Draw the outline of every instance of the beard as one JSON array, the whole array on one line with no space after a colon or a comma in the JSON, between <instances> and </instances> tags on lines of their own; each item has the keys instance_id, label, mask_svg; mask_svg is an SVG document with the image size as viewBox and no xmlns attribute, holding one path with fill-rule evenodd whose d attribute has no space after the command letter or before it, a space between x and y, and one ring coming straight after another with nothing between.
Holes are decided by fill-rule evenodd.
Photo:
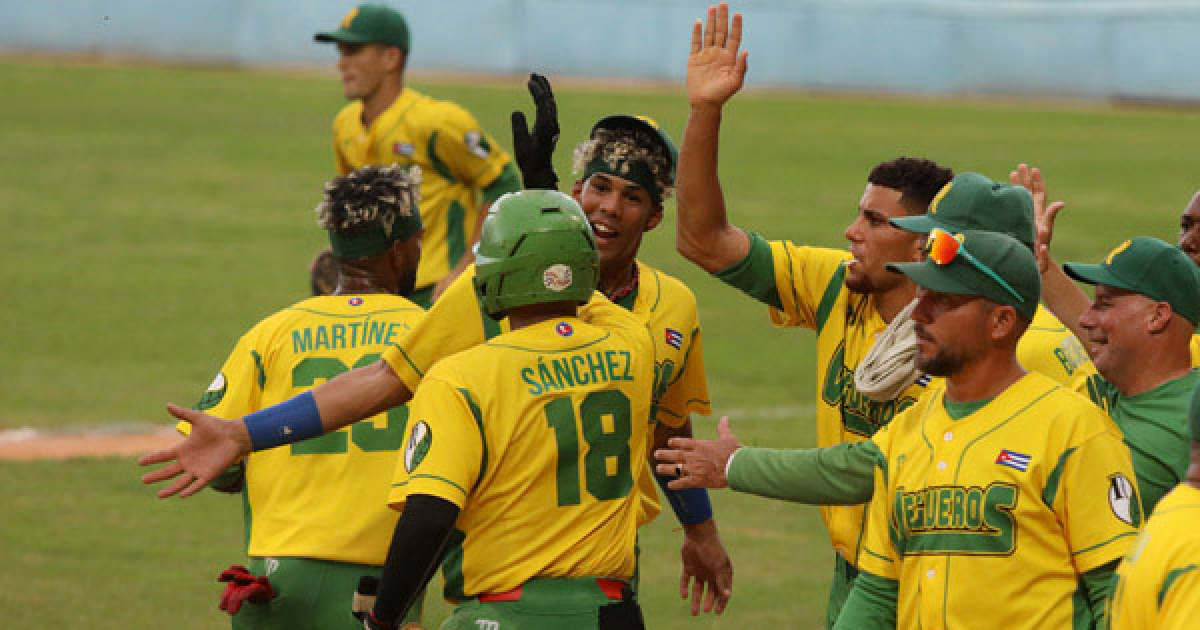
<instances>
[{"instance_id":1,"label":"beard","mask_svg":"<svg viewBox=\"0 0 1200 630\"><path fill-rule=\"evenodd\" d=\"M917 366L920 371L931 376L942 377L952 376L962 370L968 361L966 354L949 349L939 349L935 355L927 358L922 356L918 352Z\"/></svg>"},{"instance_id":2,"label":"beard","mask_svg":"<svg viewBox=\"0 0 1200 630\"><path fill-rule=\"evenodd\" d=\"M935 353L931 356L924 355L918 346L916 361L917 368L922 372L931 376L946 377L956 374L962 370L971 359L971 354L965 346L949 346L938 344ZM918 338L929 342L933 342L932 338L922 331Z\"/></svg>"}]
</instances>

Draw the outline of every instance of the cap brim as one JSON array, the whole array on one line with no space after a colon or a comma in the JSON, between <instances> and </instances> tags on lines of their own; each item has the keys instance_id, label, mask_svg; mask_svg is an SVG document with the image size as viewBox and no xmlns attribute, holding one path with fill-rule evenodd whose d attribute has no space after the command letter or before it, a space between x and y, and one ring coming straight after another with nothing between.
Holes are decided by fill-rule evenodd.
<instances>
[{"instance_id":1,"label":"cap brim","mask_svg":"<svg viewBox=\"0 0 1200 630\"><path fill-rule=\"evenodd\" d=\"M888 270L905 275L917 285L926 289L940 293L956 295L980 295L980 291L976 288L968 285L955 278L944 270L931 262L902 263L890 263L885 266Z\"/></svg>"},{"instance_id":2,"label":"cap brim","mask_svg":"<svg viewBox=\"0 0 1200 630\"><path fill-rule=\"evenodd\" d=\"M899 217L889 219L889 223L895 227L910 232L926 234L936 227L940 227L928 214Z\"/></svg>"},{"instance_id":3,"label":"cap brim","mask_svg":"<svg viewBox=\"0 0 1200 630\"><path fill-rule=\"evenodd\" d=\"M368 37L350 32L344 29L340 29L336 31L317 33L314 37L314 41L322 43L344 43L361 44L372 43Z\"/></svg>"},{"instance_id":4,"label":"cap brim","mask_svg":"<svg viewBox=\"0 0 1200 630\"><path fill-rule=\"evenodd\" d=\"M1101 284L1127 290L1138 291L1113 274L1103 264L1068 263L1064 263L1062 266L1065 273L1074 280L1092 285Z\"/></svg>"}]
</instances>

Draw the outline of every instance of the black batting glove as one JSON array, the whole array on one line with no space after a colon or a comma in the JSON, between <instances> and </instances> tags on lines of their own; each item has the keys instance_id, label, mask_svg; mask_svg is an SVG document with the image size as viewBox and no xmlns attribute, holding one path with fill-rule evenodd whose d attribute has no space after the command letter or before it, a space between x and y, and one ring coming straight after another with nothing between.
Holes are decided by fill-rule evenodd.
<instances>
[{"instance_id":1,"label":"black batting glove","mask_svg":"<svg viewBox=\"0 0 1200 630\"><path fill-rule=\"evenodd\" d=\"M556 102L548 80L542 75L531 73L527 86L535 104L536 116L532 132L528 128L525 116L522 111L513 111L511 119L514 151L525 189L544 189L557 190L558 179L553 166L552 159L559 135Z\"/></svg>"}]
</instances>

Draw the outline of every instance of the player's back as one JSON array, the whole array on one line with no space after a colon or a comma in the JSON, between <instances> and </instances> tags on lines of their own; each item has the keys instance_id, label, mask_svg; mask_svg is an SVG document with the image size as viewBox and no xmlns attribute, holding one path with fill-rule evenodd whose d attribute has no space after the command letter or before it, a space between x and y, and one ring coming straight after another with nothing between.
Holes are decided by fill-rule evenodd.
<instances>
[{"instance_id":1,"label":"player's back","mask_svg":"<svg viewBox=\"0 0 1200 630\"><path fill-rule=\"evenodd\" d=\"M633 577L637 513L637 482L648 473L644 460L651 423L654 352L650 336L640 319L624 313L620 325L600 328L573 317L549 320L495 337L484 344L440 361L426 376L413 403L413 435L402 463L410 472L408 493L454 494L453 501L462 501L458 545L447 554L447 596L458 597L508 591L535 577ZM424 402L449 389L458 392L450 397L470 409L483 440L479 459L466 476L440 472L436 460L420 467L422 423L438 411ZM440 425L433 419L430 440L436 450ZM438 487L446 480L464 480L466 488Z\"/></svg>"},{"instance_id":2,"label":"player's back","mask_svg":"<svg viewBox=\"0 0 1200 630\"><path fill-rule=\"evenodd\" d=\"M363 564L382 565L396 516L386 508L387 483L394 468L396 453L402 444L407 408L399 407L325 436L283 447L255 453L247 459L245 492L250 530L247 553L252 556L308 557ZM266 318L243 336L202 403L213 415L234 419L289 399L347 371L371 364L424 313L420 308L404 298L387 294L312 297Z\"/></svg>"}]
</instances>

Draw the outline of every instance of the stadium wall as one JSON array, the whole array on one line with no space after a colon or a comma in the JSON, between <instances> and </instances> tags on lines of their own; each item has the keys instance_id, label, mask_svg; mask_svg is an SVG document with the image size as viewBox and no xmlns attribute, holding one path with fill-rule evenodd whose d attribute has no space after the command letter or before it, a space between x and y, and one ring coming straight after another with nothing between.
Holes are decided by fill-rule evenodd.
<instances>
[{"instance_id":1,"label":"stadium wall","mask_svg":"<svg viewBox=\"0 0 1200 630\"><path fill-rule=\"evenodd\" d=\"M1036 2L981 0L744 0L733 5L746 15L752 84L818 88L879 90L918 93L1017 93L1183 100L1200 100L1200 6L1197 2L1064 0ZM690 24L708 3L696 0L428 0L391 3L407 14L414 35L410 69L517 75L535 69L552 74L676 81L682 77ZM335 26L354 1L339 0L50 0L0 3L0 48L18 51L146 56L195 61L246 63L331 63L333 49L312 43L314 31Z\"/></svg>"}]
</instances>

